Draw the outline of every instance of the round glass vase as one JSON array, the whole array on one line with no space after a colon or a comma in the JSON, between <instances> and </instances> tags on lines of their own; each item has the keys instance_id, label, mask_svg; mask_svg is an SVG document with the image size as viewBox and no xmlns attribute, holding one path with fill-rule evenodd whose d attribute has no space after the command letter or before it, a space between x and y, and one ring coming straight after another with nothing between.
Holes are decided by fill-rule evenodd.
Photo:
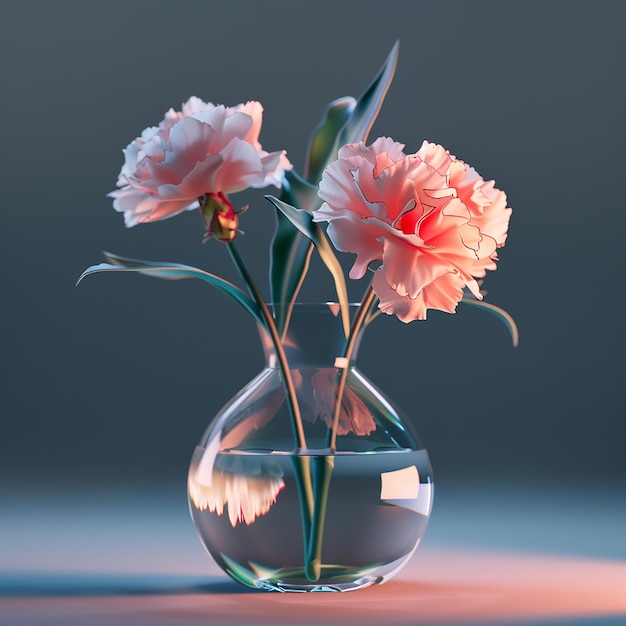
<instances>
[{"instance_id":1,"label":"round glass vase","mask_svg":"<svg viewBox=\"0 0 626 626\"><path fill-rule=\"evenodd\" d=\"M416 549L426 529L433 498L432 471L427 453L393 403L358 370L355 359L362 332L361 328L349 363L344 358L346 339L337 305L294 305L287 333L282 341L300 411L305 446L297 446L297 425L288 404L283 375L272 342L262 329L261 336L266 362L264 369L221 409L209 426L192 456L188 479L190 513L202 543L219 566L233 579L250 587L279 591L350 591L386 581L406 563ZM343 367L348 367L344 385L339 384ZM341 409L335 412L338 397Z\"/></svg>"}]
</instances>

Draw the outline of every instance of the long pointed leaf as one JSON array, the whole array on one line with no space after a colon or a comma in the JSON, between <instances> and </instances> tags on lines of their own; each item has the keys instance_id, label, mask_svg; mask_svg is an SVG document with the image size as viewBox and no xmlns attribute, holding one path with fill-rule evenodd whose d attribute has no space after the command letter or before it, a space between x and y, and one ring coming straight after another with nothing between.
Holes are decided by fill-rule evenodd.
<instances>
[{"instance_id":1,"label":"long pointed leaf","mask_svg":"<svg viewBox=\"0 0 626 626\"><path fill-rule=\"evenodd\" d=\"M277 211L277 225L273 243L270 272L275 321L279 335L283 336L288 325L296 294L298 293L308 269L312 252L314 247L310 240L296 230L289 220L279 211Z\"/></svg>"},{"instance_id":2,"label":"long pointed leaf","mask_svg":"<svg viewBox=\"0 0 626 626\"><path fill-rule=\"evenodd\" d=\"M296 208L272 196L265 196L298 230L315 245L320 257L332 275L341 312L345 336L348 337L350 330L350 319L348 305L348 294L343 270L324 232L318 224L314 222L311 214L306 211Z\"/></svg>"},{"instance_id":3,"label":"long pointed leaf","mask_svg":"<svg viewBox=\"0 0 626 626\"><path fill-rule=\"evenodd\" d=\"M399 51L399 42L396 41L385 62L374 79L358 99L355 109L337 136L337 149L346 144L360 141L365 142L379 112L392 80L396 69Z\"/></svg>"},{"instance_id":4,"label":"long pointed leaf","mask_svg":"<svg viewBox=\"0 0 626 626\"><path fill-rule=\"evenodd\" d=\"M282 190L281 189L280 199L290 204L311 212L320 206L322 202L318 195L318 187L317 182L313 184L305 180L292 170L285 173Z\"/></svg>"},{"instance_id":5,"label":"long pointed leaf","mask_svg":"<svg viewBox=\"0 0 626 626\"><path fill-rule=\"evenodd\" d=\"M111 263L103 263L91 266L82 273L77 281L77 285L86 277L95 273L104 272L134 272L158 278L170 280L176 280L192 278L203 280L232 298L253 316L257 322L266 325L257 304L235 285L219 277L194 267L181 264L161 262L150 262L127 258L105 253L105 256Z\"/></svg>"},{"instance_id":6,"label":"long pointed leaf","mask_svg":"<svg viewBox=\"0 0 626 626\"><path fill-rule=\"evenodd\" d=\"M484 310L494 315L504 323L510 333L512 341L514 347L517 347L519 342L519 332L516 324L511 315L501 308L486 302L469 298L463 298L461 302Z\"/></svg>"},{"instance_id":7,"label":"long pointed leaf","mask_svg":"<svg viewBox=\"0 0 626 626\"><path fill-rule=\"evenodd\" d=\"M271 249L270 270L270 285L278 334L283 335L288 324L296 294L298 293L308 269L313 246L284 216L280 211L276 211L277 225ZM298 206L311 210L318 205L317 187L313 186L292 171L286 172L280 198L289 204Z\"/></svg>"}]
</instances>

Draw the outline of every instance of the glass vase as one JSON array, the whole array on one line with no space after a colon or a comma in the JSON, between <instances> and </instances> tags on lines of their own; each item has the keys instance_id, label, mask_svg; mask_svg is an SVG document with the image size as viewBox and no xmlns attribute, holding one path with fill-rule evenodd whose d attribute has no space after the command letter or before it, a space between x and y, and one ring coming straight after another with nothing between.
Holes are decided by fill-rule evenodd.
<instances>
[{"instance_id":1,"label":"glass vase","mask_svg":"<svg viewBox=\"0 0 626 626\"><path fill-rule=\"evenodd\" d=\"M356 368L357 348L348 362L344 357L346 340L337 305L295 305L282 343L296 394L306 446L298 447L294 438L294 420L287 401L284 379L273 344L264 331L260 332L265 355L265 368L221 409L209 426L195 450L189 470L188 491L191 515L203 545L222 569L235 580L254 588L279 591L350 591L386 581L406 563L416 549L426 529L433 498L432 472L428 455L395 405ZM339 382L344 366L348 373L341 393ZM363 333L361 329L355 344L356 349ZM341 409L334 411L339 398Z\"/></svg>"}]
</instances>

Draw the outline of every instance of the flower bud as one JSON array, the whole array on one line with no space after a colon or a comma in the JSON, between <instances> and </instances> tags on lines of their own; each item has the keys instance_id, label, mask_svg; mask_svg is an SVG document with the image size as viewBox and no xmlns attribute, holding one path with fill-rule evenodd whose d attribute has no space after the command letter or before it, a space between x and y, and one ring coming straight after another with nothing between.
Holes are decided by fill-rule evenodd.
<instances>
[{"instance_id":1,"label":"flower bud","mask_svg":"<svg viewBox=\"0 0 626 626\"><path fill-rule=\"evenodd\" d=\"M223 242L230 242L237 236L239 222L238 217L232 204L222 192L217 193L206 193L200 200L200 207L203 219L207 232L205 241L213 237Z\"/></svg>"}]
</instances>

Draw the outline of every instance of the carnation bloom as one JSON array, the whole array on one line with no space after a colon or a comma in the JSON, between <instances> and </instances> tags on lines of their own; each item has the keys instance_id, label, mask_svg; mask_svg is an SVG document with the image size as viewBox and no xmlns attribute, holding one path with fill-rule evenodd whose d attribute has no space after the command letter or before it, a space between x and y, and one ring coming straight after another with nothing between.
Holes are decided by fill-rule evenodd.
<instances>
[{"instance_id":1,"label":"carnation bloom","mask_svg":"<svg viewBox=\"0 0 626 626\"><path fill-rule=\"evenodd\" d=\"M485 182L475 170L453 156L440 145L424 142L417 154L405 155L404 145L383 136L368 147L361 143L344 146L339 152L339 158L325 169L318 193L325 202L314 214L315 222L328 221L328 235L337 249L357 255L349 276L355 279L363 277L372 261L383 261L374 274L373 286L383 312L396 315L404 322L426 318L426 309L437 309L453 314L466 286L478 300L482 298L476 279L484 277L487 270L496 270L497 249L505 244L511 209L506 207L506 195L494 187L493 181Z\"/></svg>"},{"instance_id":2,"label":"carnation bloom","mask_svg":"<svg viewBox=\"0 0 626 626\"><path fill-rule=\"evenodd\" d=\"M198 199L211 194L224 196L250 187L281 186L284 171L292 167L283 151L269 153L263 150L258 139L262 123L262 105L258 102L252 101L232 107L203 102L200 98L192 97L182 105L182 111L169 110L158 127L147 128L124 149L125 161L117 182L118 189L110 193L115 210L124 213L126 227L146 222L166 219L186 210L199 207Z\"/></svg>"}]
</instances>

